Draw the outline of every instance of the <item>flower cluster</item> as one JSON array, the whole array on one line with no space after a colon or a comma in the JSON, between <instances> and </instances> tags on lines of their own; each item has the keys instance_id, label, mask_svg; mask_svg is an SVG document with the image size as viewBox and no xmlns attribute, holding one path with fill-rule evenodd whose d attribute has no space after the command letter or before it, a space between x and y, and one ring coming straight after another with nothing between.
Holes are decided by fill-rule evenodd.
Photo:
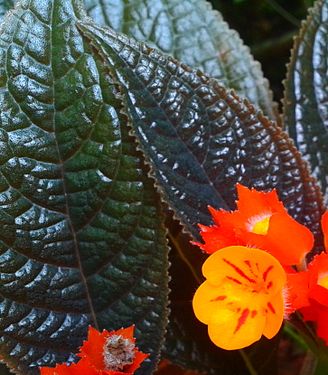
<instances>
[{"instance_id":1,"label":"flower cluster","mask_svg":"<svg viewBox=\"0 0 328 375\"><path fill-rule=\"evenodd\" d=\"M92 327L89 327L88 338L83 344L77 356L81 358L78 363L69 365L65 364L57 364L55 368L44 367L40 368L41 375L130 375L134 374L141 364L149 355L139 351L135 344L135 339L133 336L134 326L129 327L110 332L106 330L99 332Z\"/></svg>"},{"instance_id":2,"label":"flower cluster","mask_svg":"<svg viewBox=\"0 0 328 375\"><path fill-rule=\"evenodd\" d=\"M316 323L318 335L328 344L328 255L323 253L315 257L307 268L305 258L307 253L311 251L314 241L312 233L305 227L292 218L279 200L276 191L260 192L238 184L237 189L238 196L237 209L231 212L209 208L215 225L209 226L200 225L203 243L196 243L201 249L210 255L203 265L202 271L206 280L197 290L193 299L193 307L196 317L207 325L210 338L217 346L229 350L243 348L259 340L263 334L267 339L275 336L281 327L284 318L297 310L303 315L304 319ZM325 245L328 252L328 212L322 216L322 227L325 234Z\"/></svg>"}]
</instances>

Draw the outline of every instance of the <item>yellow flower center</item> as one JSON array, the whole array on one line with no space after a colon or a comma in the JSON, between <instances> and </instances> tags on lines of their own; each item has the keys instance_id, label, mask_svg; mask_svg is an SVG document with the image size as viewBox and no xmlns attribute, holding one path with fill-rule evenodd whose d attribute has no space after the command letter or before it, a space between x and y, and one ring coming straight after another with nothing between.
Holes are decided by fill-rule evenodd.
<instances>
[{"instance_id":1,"label":"yellow flower center","mask_svg":"<svg viewBox=\"0 0 328 375\"><path fill-rule=\"evenodd\" d=\"M268 231L269 227L269 223L271 216L271 214L265 216L252 218L250 221L250 231L253 233L261 235L266 235Z\"/></svg>"},{"instance_id":2,"label":"yellow flower center","mask_svg":"<svg viewBox=\"0 0 328 375\"><path fill-rule=\"evenodd\" d=\"M320 276L319 275L318 281L318 285L319 285L327 289L328 289L328 274L324 274Z\"/></svg>"}]
</instances>

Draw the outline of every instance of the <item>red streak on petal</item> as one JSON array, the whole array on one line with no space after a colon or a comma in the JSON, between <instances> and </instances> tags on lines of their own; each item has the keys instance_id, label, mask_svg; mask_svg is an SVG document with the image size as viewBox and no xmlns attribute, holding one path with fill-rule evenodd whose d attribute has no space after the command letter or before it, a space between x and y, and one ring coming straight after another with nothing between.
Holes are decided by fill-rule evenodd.
<instances>
[{"instance_id":1,"label":"red streak on petal","mask_svg":"<svg viewBox=\"0 0 328 375\"><path fill-rule=\"evenodd\" d=\"M228 260L224 258L223 257L223 261L230 266L242 277L248 281L252 283L256 283L256 280L253 279L248 276L238 267L234 264L232 263Z\"/></svg>"},{"instance_id":2,"label":"red streak on petal","mask_svg":"<svg viewBox=\"0 0 328 375\"><path fill-rule=\"evenodd\" d=\"M270 265L263 274L263 280L266 281L267 279L268 274L272 271L273 267L274 266Z\"/></svg>"},{"instance_id":3,"label":"red streak on petal","mask_svg":"<svg viewBox=\"0 0 328 375\"><path fill-rule=\"evenodd\" d=\"M228 279L240 285L243 283L241 281L230 276L227 276L227 280Z\"/></svg>"},{"instance_id":4,"label":"red streak on petal","mask_svg":"<svg viewBox=\"0 0 328 375\"><path fill-rule=\"evenodd\" d=\"M245 260L244 262L248 267L253 276L257 277L256 276L253 270L252 265L250 261L251 260Z\"/></svg>"},{"instance_id":5,"label":"red streak on petal","mask_svg":"<svg viewBox=\"0 0 328 375\"><path fill-rule=\"evenodd\" d=\"M241 314L238 320L238 322L236 328L234 332L234 334L238 332L243 325L245 324L249 314L249 309L244 309Z\"/></svg>"},{"instance_id":6,"label":"red streak on petal","mask_svg":"<svg viewBox=\"0 0 328 375\"><path fill-rule=\"evenodd\" d=\"M225 300L227 297L228 296L222 295L220 296L219 296L215 298L210 300L210 302L221 301Z\"/></svg>"},{"instance_id":7,"label":"red streak on petal","mask_svg":"<svg viewBox=\"0 0 328 375\"><path fill-rule=\"evenodd\" d=\"M274 308L270 302L269 301L267 305L270 310L274 315L276 312Z\"/></svg>"},{"instance_id":8,"label":"red streak on petal","mask_svg":"<svg viewBox=\"0 0 328 375\"><path fill-rule=\"evenodd\" d=\"M267 286L267 289L270 289L273 285L272 281L270 281Z\"/></svg>"},{"instance_id":9,"label":"red streak on petal","mask_svg":"<svg viewBox=\"0 0 328 375\"><path fill-rule=\"evenodd\" d=\"M255 310L254 309L251 313L251 317L254 318L255 318L256 314L257 316L257 311Z\"/></svg>"},{"instance_id":10,"label":"red streak on petal","mask_svg":"<svg viewBox=\"0 0 328 375\"><path fill-rule=\"evenodd\" d=\"M249 260L245 260L244 262L250 269L251 267L251 262Z\"/></svg>"}]
</instances>

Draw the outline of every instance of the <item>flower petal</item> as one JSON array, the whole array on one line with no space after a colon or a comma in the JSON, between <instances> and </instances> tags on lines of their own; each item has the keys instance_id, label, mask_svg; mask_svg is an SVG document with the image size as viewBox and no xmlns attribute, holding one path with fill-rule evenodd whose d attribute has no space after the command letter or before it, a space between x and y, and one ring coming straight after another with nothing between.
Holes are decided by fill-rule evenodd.
<instances>
[{"instance_id":1,"label":"flower petal","mask_svg":"<svg viewBox=\"0 0 328 375\"><path fill-rule=\"evenodd\" d=\"M221 233L232 239L237 239L236 235L240 230L244 231L246 227L246 224L248 216L242 212L238 211L231 211L231 212L220 209L221 210L217 210L211 207L208 208L210 212L216 225L217 230L221 231ZM237 244L239 243L234 243Z\"/></svg>"},{"instance_id":2,"label":"flower petal","mask_svg":"<svg viewBox=\"0 0 328 375\"><path fill-rule=\"evenodd\" d=\"M211 254L221 249L234 243L239 243L235 236L234 232L227 230L223 230L217 226L213 226L207 227L208 226L199 225L200 229L201 229L200 234L204 242L205 243L198 243L192 242L198 246L207 253Z\"/></svg>"},{"instance_id":3,"label":"flower petal","mask_svg":"<svg viewBox=\"0 0 328 375\"><path fill-rule=\"evenodd\" d=\"M280 293L270 299L266 306L266 323L263 331L263 335L269 339L275 336L279 331L282 325L284 317L284 302L282 293Z\"/></svg>"},{"instance_id":4,"label":"flower petal","mask_svg":"<svg viewBox=\"0 0 328 375\"><path fill-rule=\"evenodd\" d=\"M314 241L313 235L310 230L296 221L286 213L277 213L272 215L269 222L268 233L264 235L249 232L244 234L245 239L249 245L255 246L259 248L264 249L269 252L284 265L295 265L302 264L306 254L312 249Z\"/></svg>"},{"instance_id":5,"label":"flower petal","mask_svg":"<svg viewBox=\"0 0 328 375\"><path fill-rule=\"evenodd\" d=\"M146 354L137 350L135 351L135 355L134 362L130 365L125 367L124 369L124 373L129 374L134 374L135 371L139 368L141 364L145 359L149 357L149 354Z\"/></svg>"},{"instance_id":6,"label":"flower petal","mask_svg":"<svg viewBox=\"0 0 328 375\"><path fill-rule=\"evenodd\" d=\"M238 245L256 247L268 251L274 256L284 265L297 265L303 262L306 254L312 249L314 240L312 234L309 229L299 223L292 218L279 200L276 191L266 192L261 192L254 189L250 189L239 184L237 190L239 197L237 204L238 209L234 211L230 212L223 210L219 210L209 207L210 212L216 225L211 227L201 226L201 235L205 244L196 244L208 253L211 254L224 247L234 245ZM322 223L328 227L325 223L328 222L328 214L323 216Z\"/></svg>"},{"instance_id":7,"label":"flower petal","mask_svg":"<svg viewBox=\"0 0 328 375\"><path fill-rule=\"evenodd\" d=\"M310 298L316 301L324 307L328 307L328 289L320 285L315 285L310 289L309 294Z\"/></svg>"},{"instance_id":8,"label":"flower petal","mask_svg":"<svg viewBox=\"0 0 328 375\"><path fill-rule=\"evenodd\" d=\"M207 258L203 265L202 270L204 277L210 281L212 285L220 285L224 280L243 286L251 286L257 284L257 277L260 277L264 284L268 286L272 295L276 294L286 283L286 274L278 260L268 253L259 249L249 248L242 246L231 246L220 250Z\"/></svg>"},{"instance_id":9,"label":"flower petal","mask_svg":"<svg viewBox=\"0 0 328 375\"><path fill-rule=\"evenodd\" d=\"M228 299L230 303L234 300L238 302L243 298L241 290L237 288L233 289L233 285L229 288L225 288L225 285L222 285L222 288L218 288L216 285L212 285L209 281L205 281L197 290L194 296L193 301L193 309L196 316L198 320L205 324L208 324L213 314L217 314L221 308L224 308L225 303Z\"/></svg>"},{"instance_id":10,"label":"flower petal","mask_svg":"<svg viewBox=\"0 0 328 375\"><path fill-rule=\"evenodd\" d=\"M103 331L102 333L90 326L88 332L88 337L87 341L85 341L80 349L80 353L77 355L82 358L86 358L99 370L104 370L104 362L103 349L107 338L109 333L108 331Z\"/></svg>"},{"instance_id":11,"label":"flower petal","mask_svg":"<svg viewBox=\"0 0 328 375\"><path fill-rule=\"evenodd\" d=\"M309 299L309 274L308 270L303 272L296 272L287 274L287 287L288 285L287 294L287 298L289 310L289 313L295 312L297 310L310 304Z\"/></svg>"},{"instance_id":12,"label":"flower petal","mask_svg":"<svg viewBox=\"0 0 328 375\"><path fill-rule=\"evenodd\" d=\"M280 201L277 194L275 190L267 192L258 191L254 189L250 189L240 184L235 185L237 189L238 199L237 204L238 210L242 212L249 217L251 217L262 213L263 212L272 212L270 213L279 212L283 213L287 211L286 210L283 205Z\"/></svg>"},{"instance_id":13,"label":"flower petal","mask_svg":"<svg viewBox=\"0 0 328 375\"><path fill-rule=\"evenodd\" d=\"M258 340L264 332L270 338L278 332L283 320L284 308L282 290L286 282L286 273L280 264L273 256L259 249L252 249L241 246L230 246L211 255L205 262L203 266L203 274L207 279L196 291L193 301L193 307L196 317L202 322L209 325L208 329L211 340L219 347L230 350L237 349L247 346Z\"/></svg>"},{"instance_id":14,"label":"flower petal","mask_svg":"<svg viewBox=\"0 0 328 375\"><path fill-rule=\"evenodd\" d=\"M211 341L219 347L228 350L234 350L243 348L252 344L260 339L264 328L266 319L264 315L260 313L255 309L251 310L247 306L238 312L238 313L227 308L222 309L218 313L213 315L210 322L209 321L208 331Z\"/></svg>"},{"instance_id":15,"label":"flower petal","mask_svg":"<svg viewBox=\"0 0 328 375\"><path fill-rule=\"evenodd\" d=\"M318 315L317 322L316 320L317 326L317 335L325 341L326 345L328 345L328 309L321 309L321 310Z\"/></svg>"},{"instance_id":16,"label":"flower petal","mask_svg":"<svg viewBox=\"0 0 328 375\"><path fill-rule=\"evenodd\" d=\"M324 211L326 212L322 215L321 222L322 229L324 236L324 243L326 251L328 251L328 211Z\"/></svg>"},{"instance_id":17,"label":"flower petal","mask_svg":"<svg viewBox=\"0 0 328 375\"><path fill-rule=\"evenodd\" d=\"M316 323L317 329L317 335L323 339L325 342L327 346L328 344L328 307L326 307L320 304L315 301L311 301L311 305L307 307L301 309L301 312L304 318L304 320L308 321L312 321Z\"/></svg>"}]
</instances>

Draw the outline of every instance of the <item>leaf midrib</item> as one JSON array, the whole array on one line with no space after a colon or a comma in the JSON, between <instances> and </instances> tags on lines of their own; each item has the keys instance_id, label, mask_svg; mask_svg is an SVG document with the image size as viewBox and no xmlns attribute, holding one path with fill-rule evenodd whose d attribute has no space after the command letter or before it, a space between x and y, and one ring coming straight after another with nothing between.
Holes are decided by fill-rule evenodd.
<instances>
[{"instance_id":1,"label":"leaf midrib","mask_svg":"<svg viewBox=\"0 0 328 375\"><path fill-rule=\"evenodd\" d=\"M207 180L209 185L212 187L218 198L224 205L222 208L229 210L229 208L219 192L214 186L207 173L202 162L201 164L197 158L190 149L181 138L177 132L176 128L168 117L166 111L163 110L154 99L153 99L157 107L161 108L161 110L167 120L170 124L176 135L190 155L195 159L203 172ZM111 64L111 62L106 58L106 54L99 43L95 44L94 40L90 36L86 35L82 24L82 28L79 27L80 23L76 26L82 31L82 35L87 36L88 39L95 47L99 52L99 54L105 62ZM147 86L145 86L138 76L134 72L134 76L152 99L152 96ZM112 47L110 47L114 52L117 57L125 66L129 68L125 62L119 55ZM133 46L129 44L129 48L135 51L141 55L144 53L140 50L136 50ZM147 58L156 64L158 64L158 61L154 60L150 55L147 55ZM188 83L183 81L184 84L189 88L192 93L193 91ZM175 58L168 58L173 60L176 62ZM145 43L139 42L141 46ZM193 94L189 100L196 95ZM205 111L207 118L209 114ZM118 77L116 77L117 81L120 82ZM127 87L124 91L128 92ZM166 66L162 68L166 70ZM109 32L113 32L110 29ZM190 71L194 71L191 68ZM208 130L211 132L211 129ZM122 43L124 42L120 40ZM207 151L208 154L208 148Z\"/></svg>"},{"instance_id":2,"label":"leaf midrib","mask_svg":"<svg viewBox=\"0 0 328 375\"><path fill-rule=\"evenodd\" d=\"M81 280L84 286L87 300L89 305L91 318L92 318L95 328L99 329L96 314L93 305L91 296L86 277L85 277L82 265L82 262L80 254L80 250L73 224L70 216L69 209L67 188L66 184L64 162L61 156L59 145L57 138L56 117L56 106L55 83L55 78L53 72L53 56L54 34L54 29L53 24L56 0L52 0L52 4L50 24L50 47L51 51L50 56L50 63L52 78L52 84L53 108L53 126L55 143L58 156L58 160L60 165L60 171L61 177L63 184L63 192L65 200L65 205L67 222L72 236L77 263L77 267L79 270L81 276ZM75 10L73 4L71 4L75 17Z\"/></svg>"}]
</instances>

